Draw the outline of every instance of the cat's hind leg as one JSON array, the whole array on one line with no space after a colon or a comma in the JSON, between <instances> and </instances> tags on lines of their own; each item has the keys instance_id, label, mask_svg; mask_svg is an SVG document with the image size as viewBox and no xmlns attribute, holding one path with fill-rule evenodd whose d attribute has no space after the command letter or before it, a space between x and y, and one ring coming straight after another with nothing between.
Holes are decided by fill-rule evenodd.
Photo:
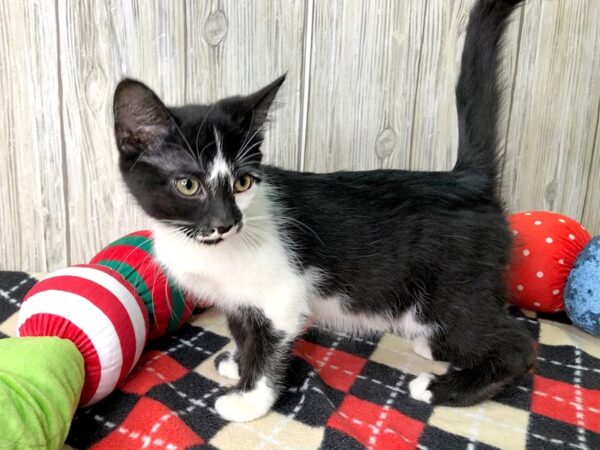
<instances>
[{"instance_id":1,"label":"cat's hind leg","mask_svg":"<svg viewBox=\"0 0 600 450\"><path fill-rule=\"evenodd\" d=\"M437 405L462 406L469 406L492 397L499 393L506 386L524 375L534 365L535 357L532 339L516 320L508 316L498 308L497 316L484 319L479 317L480 322L466 322L449 326L432 337L430 342L433 354L443 354L457 369L452 369L444 375L434 375L423 372L409 383L409 390L412 398Z\"/></svg>"},{"instance_id":2,"label":"cat's hind leg","mask_svg":"<svg viewBox=\"0 0 600 450\"><path fill-rule=\"evenodd\" d=\"M426 359L431 360L435 360L429 342L428 338L425 336L417 336L412 342L412 346L414 353Z\"/></svg>"}]
</instances>

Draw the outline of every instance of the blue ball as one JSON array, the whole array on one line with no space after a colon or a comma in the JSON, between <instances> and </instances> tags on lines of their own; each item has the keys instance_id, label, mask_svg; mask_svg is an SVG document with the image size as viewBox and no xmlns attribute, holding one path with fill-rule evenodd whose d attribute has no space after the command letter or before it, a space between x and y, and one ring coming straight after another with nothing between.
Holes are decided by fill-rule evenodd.
<instances>
[{"instance_id":1,"label":"blue ball","mask_svg":"<svg viewBox=\"0 0 600 450\"><path fill-rule=\"evenodd\" d=\"M582 251L578 257L568 279L564 295L566 312L571 321L577 326L596 336L600 336L600 236L595 236Z\"/></svg>"}]
</instances>

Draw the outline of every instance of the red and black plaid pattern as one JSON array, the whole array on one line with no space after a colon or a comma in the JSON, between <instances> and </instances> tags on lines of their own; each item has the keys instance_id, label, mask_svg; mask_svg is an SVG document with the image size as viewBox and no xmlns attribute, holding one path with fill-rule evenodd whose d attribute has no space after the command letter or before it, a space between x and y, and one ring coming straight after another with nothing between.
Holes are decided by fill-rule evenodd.
<instances>
[{"instance_id":1,"label":"red and black plaid pattern","mask_svg":"<svg viewBox=\"0 0 600 450\"><path fill-rule=\"evenodd\" d=\"M231 345L223 316L209 310L193 317L191 321L175 333L150 343L137 367L118 390L97 405L79 411L74 418L67 444L76 449L188 449L211 448L360 449L428 449L549 448L600 449L600 340L567 324L515 310L514 315L525 324L539 344L538 364L533 372L495 399L469 408L432 407L408 397L408 383L421 371L443 372L448 369L445 363L427 361L414 354L408 341L389 335L352 339L342 333L312 329L297 343L288 376L288 387L270 414L256 421L244 424L230 423L218 417L213 408L215 399L230 382L218 375L212 363L216 355ZM12 335L20 300L35 281L28 274L0 272L0 336Z\"/></svg>"}]
</instances>

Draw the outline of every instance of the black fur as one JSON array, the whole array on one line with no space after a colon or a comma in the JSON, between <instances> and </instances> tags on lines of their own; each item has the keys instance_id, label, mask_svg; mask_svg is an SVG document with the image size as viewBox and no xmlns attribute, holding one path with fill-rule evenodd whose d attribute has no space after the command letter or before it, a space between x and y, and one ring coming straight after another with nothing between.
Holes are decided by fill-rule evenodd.
<instances>
[{"instance_id":1,"label":"black fur","mask_svg":"<svg viewBox=\"0 0 600 450\"><path fill-rule=\"evenodd\" d=\"M174 177L194 176L204 181L206 166L215 156L213 126L223 131L223 153L238 175L251 174L256 183L263 181L274 187L273 196L283 220L279 230L299 273L315 267L324 275L319 287L321 296L344 295L346 313L365 313L397 318L413 307L420 322L435 327L430 343L434 356L461 368L435 378L430 386L435 404L470 405L492 396L531 368L535 359L531 340L523 328L503 311L507 291L503 279L511 248L511 237L498 194L496 136L499 96L496 80L498 46L506 20L520 0L479 0L471 13L456 94L460 129L458 161L451 172L416 172L387 170L322 174L293 172L261 164L261 127L283 77L252 96L226 99L212 105L167 109L146 86L125 80L115 94L115 129L121 156L120 167L127 185L149 215L190 231L212 226L224 217L239 222L232 193L225 187L202 198L181 198L170 186ZM285 359L293 340L280 334L259 309L242 309L228 313L229 325L239 348L236 356L242 378L238 389L251 390L258 376L267 375L273 388L280 387ZM252 147L242 164L235 164L241 149Z\"/></svg>"},{"instance_id":2,"label":"black fur","mask_svg":"<svg viewBox=\"0 0 600 450\"><path fill-rule=\"evenodd\" d=\"M119 166L125 182L144 210L151 216L181 228L191 237L220 226L238 226L242 216L235 204L231 187L220 184L215 191L206 189L197 196L189 197L180 196L174 187L173 180L185 177L197 177L204 185L208 164L214 159L217 151L214 129L218 129L222 137L223 157L232 164L239 158L234 175L250 174L258 183L261 178L260 163L262 159L260 147L263 137L261 128L278 89L286 78L282 76L269 85L250 96L227 98L211 106L199 105L190 105L178 108L167 108L150 89L138 81L124 79L115 90L114 101L115 134L120 153ZM245 152L239 159L241 149Z\"/></svg>"},{"instance_id":3,"label":"black fur","mask_svg":"<svg viewBox=\"0 0 600 450\"><path fill-rule=\"evenodd\" d=\"M229 313L227 317L228 325L236 345L237 351L234 356L239 368L240 380L237 389L243 391L253 389L260 376L266 376L272 387L278 390L282 387L286 367L283 363L289 357L292 341L287 340L284 333L277 331L261 311L256 308L245 307L234 313ZM221 361L215 360L217 368Z\"/></svg>"}]
</instances>

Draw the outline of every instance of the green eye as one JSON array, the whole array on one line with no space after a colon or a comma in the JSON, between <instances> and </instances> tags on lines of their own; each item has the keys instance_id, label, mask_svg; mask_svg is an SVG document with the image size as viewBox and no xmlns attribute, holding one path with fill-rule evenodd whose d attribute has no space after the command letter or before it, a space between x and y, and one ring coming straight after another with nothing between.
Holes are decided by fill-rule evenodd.
<instances>
[{"instance_id":1,"label":"green eye","mask_svg":"<svg viewBox=\"0 0 600 450\"><path fill-rule=\"evenodd\" d=\"M199 190L200 186L198 180L190 177L191 178L185 178L177 179L175 182L176 189L184 196L192 196L196 194Z\"/></svg>"},{"instance_id":2,"label":"green eye","mask_svg":"<svg viewBox=\"0 0 600 450\"><path fill-rule=\"evenodd\" d=\"M243 175L236 180L234 184L234 188L237 193L239 193L243 192L247 190L252 186L253 182L253 180L251 176L247 175Z\"/></svg>"}]
</instances>

